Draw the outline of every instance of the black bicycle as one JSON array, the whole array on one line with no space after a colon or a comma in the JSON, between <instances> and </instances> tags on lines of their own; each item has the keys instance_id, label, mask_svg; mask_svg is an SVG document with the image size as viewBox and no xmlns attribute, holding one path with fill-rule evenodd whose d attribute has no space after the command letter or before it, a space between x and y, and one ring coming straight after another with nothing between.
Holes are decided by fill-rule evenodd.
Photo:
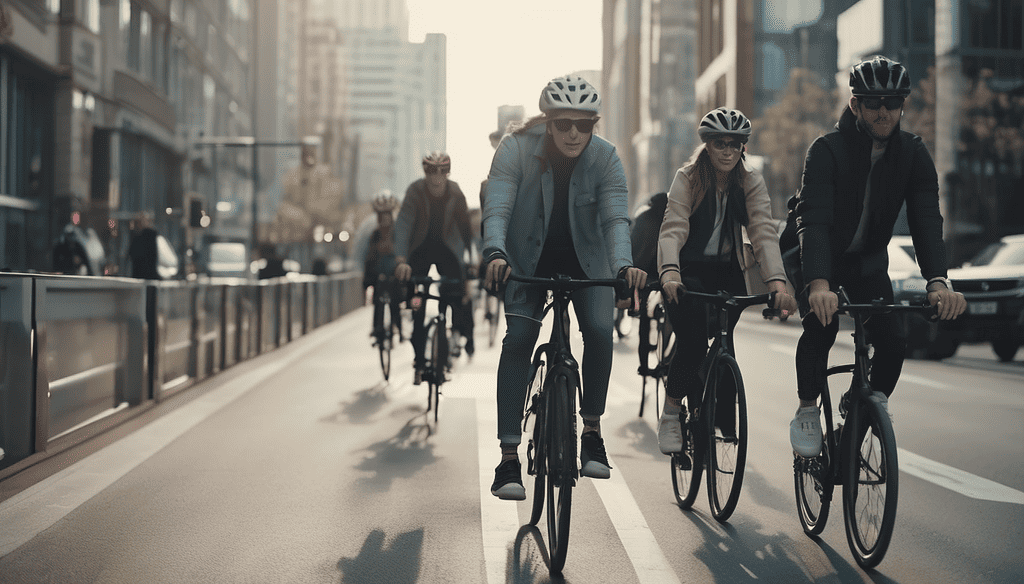
<instances>
[{"instance_id":1,"label":"black bicycle","mask_svg":"<svg viewBox=\"0 0 1024 584\"><path fill-rule=\"evenodd\" d=\"M382 277L375 286L374 299L374 346L378 349L379 361L385 380L389 379L391 360L391 354L394 342L395 327L400 327L402 323L393 321L394 312L393 312L391 292L394 279Z\"/></svg>"},{"instance_id":2,"label":"black bicycle","mask_svg":"<svg viewBox=\"0 0 1024 584\"><path fill-rule=\"evenodd\" d=\"M734 355L733 338L728 329L732 315L754 305L774 303L774 293L746 296L735 296L723 291L713 294L688 291L684 295L706 303L709 311L709 328L714 338L699 370L704 382L703 398L700 404L688 404L679 412L684 439L683 450L671 456L672 484L678 504L683 509L690 509L697 496L703 473L707 475L707 495L713 518L724 523L735 510L742 486L747 450L747 411L744 386L739 366ZM778 310L766 307L762 313L765 318L776 316Z\"/></svg>"},{"instance_id":3,"label":"black bicycle","mask_svg":"<svg viewBox=\"0 0 1024 584\"><path fill-rule=\"evenodd\" d=\"M672 358L675 352L675 340L662 297L654 291L653 287L646 287L641 295L638 310L630 312L631 316L637 316L639 320L638 328L639 334L638 351L640 362L638 372L642 380L639 416L643 417L646 400L648 379L653 380L654 387L655 411L660 413L661 409L659 401L660 387L666 383ZM652 356L655 363L651 366ZM650 340L653 334L654 340Z\"/></svg>"},{"instance_id":4,"label":"black bicycle","mask_svg":"<svg viewBox=\"0 0 1024 584\"><path fill-rule=\"evenodd\" d=\"M839 288L839 312L849 315L854 320L854 363L827 368L827 376L852 372L853 378L850 387L840 400L839 413L845 422L834 427L830 392L827 386L821 393L819 408L823 417L824 447L818 456L811 458L794 455L794 481L798 514L805 533L814 537L822 532L827 520L835 484L843 485L843 511L847 540L858 564L866 569L876 567L887 551L894 526L898 499L899 477L896 438L886 409L882 404L883 394L872 390L869 377L871 347L864 323L873 315L901 312L917 312L933 319L937 316L937 307L917 305L889 305L878 299L869 304L851 304L845 290Z\"/></svg>"},{"instance_id":5,"label":"black bicycle","mask_svg":"<svg viewBox=\"0 0 1024 584\"><path fill-rule=\"evenodd\" d=\"M576 400L581 388L578 363L571 353L569 339L569 304L573 291L590 286L615 287L620 298L629 297L625 280L615 279L577 280L561 276L551 279L510 275L512 280L543 287L551 292L544 307L542 319L550 312L554 313L550 340L536 349L531 366L523 427L526 434L532 418L532 431L527 450L527 473L535 477L530 525L536 525L546 504L549 555L550 559L549 569L552 574L560 573L566 559L569 533L572 490L579 476L576 425Z\"/></svg>"},{"instance_id":6,"label":"black bicycle","mask_svg":"<svg viewBox=\"0 0 1024 584\"><path fill-rule=\"evenodd\" d=\"M438 421L438 416L442 386L451 368L450 337L447 314L450 304L450 298L440 292L435 294L431 292L431 285L436 284L442 286L463 286L463 281L456 278L432 278L428 276L414 276L409 281L413 289L410 298L413 310L425 310L426 300L437 300L437 312L426 325L425 363L422 372L422 380L428 383L427 407L425 412L429 415L433 411L434 422Z\"/></svg>"}]
</instances>

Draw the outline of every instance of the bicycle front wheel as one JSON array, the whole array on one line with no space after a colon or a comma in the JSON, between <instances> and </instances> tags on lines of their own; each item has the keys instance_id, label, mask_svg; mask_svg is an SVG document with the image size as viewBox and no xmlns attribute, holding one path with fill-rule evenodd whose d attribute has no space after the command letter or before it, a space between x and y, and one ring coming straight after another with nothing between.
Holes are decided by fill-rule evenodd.
<instances>
[{"instance_id":1,"label":"bicycle front wheel","mask_svg":"<svg viewBox=\"0 0 1024 584\"><path fill-rule=\"evenodd\" d=\"M571 417L576 415L572 406L575 387L569 383L564 375L551 376L545 391L548 397L546 421L548 474L547 481L547 518L550 564L549 569L552 574L560 573L564 565L567 553L570 524L572 494L576 473L576 439Z\"/></svg>"},{"instance_id":2,"label":"bicycle front wheel","mask_svg":"<svg viewBox=\"0 0 1024 584\"><path fill-rule=\"evenodd\" d=\"M714 374L709 376L705 393L707 397L706 414L708 437L707 491L710 509L716 520L723 522L729 518L735 509L739 498L744 474L747 449L747 413L743 383L738 364L731 355L722 355L717 359Z\"/></svg>"},{"instance_id":3,"label":"bicycle front wheel","mask_svg":"<svg viewBox=\"0 0 1024 584\"><path fill-rule=\"evenodd\" d=\"M688 419L680 419L684 443L682 452L672 454L671 459L672 484L677 503L682 509L690 509L697 497L703 472L704 454L703 438L705 434L701 417L701 409L690 411ZM689 407L684 403L683 408Z\"/></svg>"},{"instance_id":4,"label":"bicycle front wheel","mask_svg":"<svg viewBox=\"0 0 1024 584\"><path fill-rule=\"evenodd\" d=\"M545 362L538 356L532 365L528 385L529 390L528 397L534 401L529 405L532 409L532 438L529 447L533 457L529 459L528 472L534 475L534 486L531 516L529 525L537 525L543 510L546 493L546 481L547 467L546 448L547 442L546 433L547 429L546 420L547 410L545 402L546 398L542 390L546 372Z\"/></svg>"},{"instance_id":5,"label":"bicycle front wheel","mask_svg":"<svg viewBox=\"0 0 1024 584\"><path fill-rule=\"evenodd\" d=\"M391 354L393 339L393 329L392 316L390 306L390 300L385 297L380 300L377 308L380 312L381 316L381 328L377 331L378 335L378 339L379 360L385 381L389 379L391 359Z\"/></svg>"},{"instance_id":6,"label":"bicycle front wheel","mask_svg":"<svg viewBox=\"0 0 1024 584\"><path fill-rule=\"evenodd\" d=\"M850 413L845 431L850 433L845 442L848 450L844 453L844 516L848 542L858 564L866 569L873 568L883 559L890 542L895 521L898 497L898 464L895 435L887 413L879 401L880 393L876 392L870 397L857 402Z\"/></svg>"}]
</instances>

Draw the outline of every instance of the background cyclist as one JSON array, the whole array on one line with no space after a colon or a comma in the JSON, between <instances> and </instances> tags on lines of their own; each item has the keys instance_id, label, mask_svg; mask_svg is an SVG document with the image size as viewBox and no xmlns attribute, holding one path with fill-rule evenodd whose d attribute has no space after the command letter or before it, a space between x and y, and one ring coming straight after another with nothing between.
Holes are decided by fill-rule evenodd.
<instances>
[{"instance_id":1,"label":"background cyclist","mask_svg":"<svg viewBox=\"0 0 1024 584\"><path fill-rule=\"evenodd\" d=\"M791 445L799 456L816 456L823 446L817 399L825 385L828 354L836 338L838 297L834 291L842 285L854 303L866 303L879 298L890 304L894 297L889 277L887 248L901 207L906 203L908 220L921 273L927 280L928 302L938 306L941 320L957 318L967 308L963 295L954 292L946 277L947 257L943 240L936 171L932 158L918 136L900 129L904 99L911 93L909 75L902 65L879 55L853 66L850 73L851 98L834 131L813 141L806 156L801 189L792 203L796 237L790 237L790 226L783 238L787 266L800 293L804 330L796 349L796 370L800 405L790 428ZM876 315L866 324L874 349L870 380L872 388L888 397L893 391L903 365L906 340L900 337L892 315ZM808 309L815 317L805 317Z\"/></svg>"},{"instance_id":2,"label":"background cyclist","mask_svg":"<svg viewBox=\"0 0 1024 584\"><path fill-rule=\"evenodd\" d=\"M464 257L467 253L472 256L472 237L466 199L457 183L448 179L451 166L450 157L445 152L434 151L425 155L421 161L426 176L411 183L407 189L395 225L396 277L405 282L412 276L426 276L434 264L442 277L462 279L463 284L441 286L441 295L446 297L452 308L452 328L466 338L466 350L471 356L474 350L472 313L467 290ZM411 339L414 349L415 385L422 381L426 335L424 322L425 312L421 309L413 311L413 331Z\"/></svg>"},{"instance_id":3,"label":"background cyclist","mask_svg":"<svg viewBox=\"0 0 1024 584\"><path fill-rule=\"evenodd\" d=\"M562 274L577 278L610 278L623 275L631 286L644 286L645 274L631 265L626 177L613 144L592 133L602 102L594 86L576 74L552 79L542 90L538 105L541 112L503 138L495 154L488 177L484 213L485 284L491 288L508 279L508 267L518 275L545 277ZM497 373L498 434L502 461L496 469L491 493L502 499L525 500L518 451L530 361L541 326L540 318L545 298L544 291L512 281L504 292L507 328ZM612 358L612 334L616 304L613 289L593 286L573 293L573 305L584 342L582 365L583 397L579 412L585 422L581 438L581 475L595 478L609 478L610 470L600 430L600 418L604 411Z\"/></svg>"},{"instance_id":4,"label":"background cyclist","mask_svg":"<svg viewBox=\"0 0 1024 584\"><path fill-rule=\"evenodd\" d=\"M385 189L374 195L372 206L377 215L378 226L371 234L364 263L363 280L364 291L372 285L374 302L373 323L373 332L379 330L383 325L383 315L377 302L386 286L392 300L390 307L392 324L397 327L400 339L402 339L402 330L400 312L401 297L394 281L389 281L389 277L393 275L396 265L394 247L394 219L393 212L399 203L390 190Z\"/></svg>"},{"instance_id":5,"label":"background cyclist","mask_svg":"<svg viewBox=\"0 0 1024 584\"><path fill-rule=\"evenodd\" d=\"M697 133L702 141L686 164L678 170L670 188L667 206L658 241L658 259L663 294L677 340L666 388L666 397L658 432L660 450L666 454L682 451L683 443L680 420L681 400L686 395L690 414L700 401L703 387L697 370L708 351L708 327L705 304L681 294L688 289L710 293L723 290L735 295L762 292L747 289L742 269L761 270L751 276L776 293L775 308L796 312L796 300L786 292L786 278L778 243L779 239L777 224L772 215L770 198L762 175L745 161L745 145L751 134L751 124L743 113L736 109L718 108L706 114L699 123ZM747 267L742 257L743 229L747 234L758 263ZM722 410L724 418L714 421L725 435L735 430L731 410ZM733 313L729 324L730 333L741 315Z\"/></svg>"}]
</instances>

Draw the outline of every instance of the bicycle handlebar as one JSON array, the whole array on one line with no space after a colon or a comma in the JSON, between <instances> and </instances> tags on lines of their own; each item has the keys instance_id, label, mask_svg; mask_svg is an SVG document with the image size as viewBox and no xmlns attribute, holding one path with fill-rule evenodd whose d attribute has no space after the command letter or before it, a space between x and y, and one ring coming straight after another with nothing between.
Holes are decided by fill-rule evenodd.
<instances>
[{"instance_id":1,"label":"bicycle handlebar","mask_svg":"<svg viewBox=\"0 0 1024 584\"><path fill-rule=\"evenodd\" d=\"M515 274L510 274L508 279L524 283L541 285L551 291L571 291L594 286L602 286L614 288L619 299L629 299L631 289L623 278L598 279L576 279L560 276L553 278L541 278L529 276L519 276Z\"/></svg>"},{"instance_id":2,"label":"bicycle handlebar","mask_svg":"<svg viewBox=\"0 0 1024 584\"><path fill-rule=\"evenodd\" d=\"M762 316L767 319L781 316L780 311L771 305L774 305L776 292L771 292L755 295L733 295L725 291L720 291L714 294L685 290L681 293L681 297L689 296L705 303L719 307L731 307L742 308L765 303L769 306L762 310ZM657 281L652 281L645 286L642 292L661 291L661 283Z\"/></svg>"}]
</instances>

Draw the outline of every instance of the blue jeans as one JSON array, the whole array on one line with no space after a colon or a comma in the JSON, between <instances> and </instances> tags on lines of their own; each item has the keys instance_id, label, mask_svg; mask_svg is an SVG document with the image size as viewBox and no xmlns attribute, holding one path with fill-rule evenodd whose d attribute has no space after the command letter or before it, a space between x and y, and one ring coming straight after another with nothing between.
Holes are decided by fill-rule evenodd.
<instances>
[{"instance_id":1,"label":"blue jeans","mask_svg":"<svg viewBox=\"0 0 1024 584\"><path fill-rule=\"evenodd\" d=\"M507 331L503 341L497 376L498 438L502 444L520 444L522 439L522 422L531 360L541 327L540 317L545 297L544 290L533 288L530 292L531 302L515 306L506 305L506 309L516 311L506 314ZM615 308L614 290L606 287L591 287L575 291L572 296L572 304L584 343L583 355L581 364L583 392L580 414L587 421L597 421L604 412L612 361Z\"/></svg>"}]
</instances>

